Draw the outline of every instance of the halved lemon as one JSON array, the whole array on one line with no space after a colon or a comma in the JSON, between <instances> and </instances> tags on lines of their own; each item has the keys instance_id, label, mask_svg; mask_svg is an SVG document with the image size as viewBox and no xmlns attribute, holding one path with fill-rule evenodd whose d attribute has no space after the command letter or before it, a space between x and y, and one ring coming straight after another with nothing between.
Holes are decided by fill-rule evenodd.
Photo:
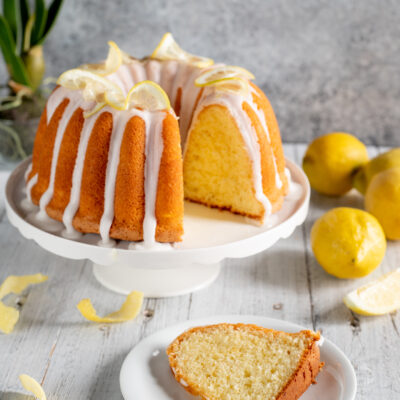
<instances>
[{"instance_id":1,"label":"halved lemon","mask_svg":"<svg viewBox=\"0 0 400 400\"><path fill-rule=\"evenodd\" d=\"M347 307L358 314L371 316L374 315L381 315L390 313L400 309L400 268L383 276L379 279L357 289L345 296L343 300Z\"/></svg>"},{"instance_id":2,"label":"halved lemon","mask_svg":"<svg viewBox=\"0 0 400 400\"><path fill-rule=\"evenodd\" d=\"M122 90L114 83L95 73L90 71L77 68L69 70L60 75L57 81L58 84L68 89L75 90L83 90L83 96L85 100L89 101L93 100L97 102L104 102L104 97L105 93L113 93L113 98L123 99L124 98Z\"/></svg>"},{"instance_id":3,"label":"halved lemon","mask_svg":"<svg viewBox=\"0 0 400 400\"><path fill-rule=\"evenodd\" d=\"M151 55L150 58L161 60L178 60L186 62L194 65L198 67L203 68L210 66L215 62L212 59L191 54L183 50L176 42L173 37L171 33L165 33L162 39L156 48Z\"/></svg>"},{"instance_id":4,"label":"halved lemon","mask_svg":"<svg viewBox=\"0 0 400 400\"><path fill-rule=\"evenodd\" d=\"M109 40L109 50L107 58L103 63L97 63L85 64L78 68L93 72L101 76L106 76L111 74L117 71L123 62L124 55L126 59L126 54L121 51L115 42Z\"/></svg>"},{"instance_id":5,"label":"halved lemon","mask_svg":"<svg viewBox=\"0 0 400 400\"><path fill-rule=\"evenodd\" d=\"M131 89L123 102L118 103L118 99L113 98L114 93L106 93L105 99L108 104L115 108L122 110L128 109L133 106L142 108L150 111L163 110L168 110L171 108L168 96L165 92L159 85L152 81L147 80L138 83Z\"/></svg>"},{"instance_id":6,"label":"halved lemon","mask_svg":"<svg viewBox=\"0 0 400 400\"><path fill-rule=\"evenodd\" d=\"M219 82L223 79L232 78L242 78L250 80L255 79L254 75L246 69L236 66L223 65L221 66L216 66L208 69L200 74L195 81L195 85L201 87L211 85Z\"/></svg>"}]
</instances>

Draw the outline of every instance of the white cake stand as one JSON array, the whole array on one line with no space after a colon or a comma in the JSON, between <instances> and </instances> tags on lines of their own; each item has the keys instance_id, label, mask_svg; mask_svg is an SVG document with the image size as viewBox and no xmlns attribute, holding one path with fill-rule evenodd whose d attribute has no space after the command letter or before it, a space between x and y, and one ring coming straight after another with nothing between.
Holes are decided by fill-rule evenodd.
<instances>
[{"instance_id":1,"label":"white cake stand","mask_svg":"<svg viewBox=\"0 0 400 400\"><path fill-rule=\"evenodd\" d=\"M61 235L62 225L51 232L42 229L31 220L32 204L30 210L26 197L24 174L31 160L27 159L13 171L7 182L5 203L9 220L20 232L25 237L33 240L40 246L50 252L71 259L89 259L94 263L93 268L94 275L100 283L109 289L124 294L137 290L143 291L146 297L164 297L182 295L205 287L213 282L219 275L222 260L226 258L240 258L250 256L269 248L280 239L289 237L297 226L303 223L308 212L310 189L308 181L301 169L292 162L287 159L287 167L291 175L291 188L281 210L270 217L268 224L261 227L256 226L242 217L191 203L185 203L184 227L185 231L184 240L180 243L160 249L130 250L128 242L118 241L114 247L108 248L99 245L99 235L91 234L82 235L80 239L74 240L65 238Z\"/></svg>"}]
</instances>

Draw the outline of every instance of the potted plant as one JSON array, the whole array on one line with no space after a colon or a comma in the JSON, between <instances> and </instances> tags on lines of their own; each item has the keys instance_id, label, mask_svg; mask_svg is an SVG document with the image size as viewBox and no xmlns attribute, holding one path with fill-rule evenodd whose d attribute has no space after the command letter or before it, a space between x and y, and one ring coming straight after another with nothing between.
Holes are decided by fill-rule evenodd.
<instances>
[{"instance_id":1,"label":"potted plant","mask_svg":"<svg viewBox=\"0 0 400 400\"><path fill-rule=\"evenodd\" d=\"M28 0L3 0L3 12L0 16L0 46L9 75L8 81L1 86L0 95L0 164L13 163L25 158L31 153L36 129L40 116L45 105L46 97L50 91L43 86L43 78L45 70L45 63L43 53L43 43L54 25L63 0L53 0L47 8L44 0L35 0L34 9L30 10Z\"/></svg>"}]
</instances>

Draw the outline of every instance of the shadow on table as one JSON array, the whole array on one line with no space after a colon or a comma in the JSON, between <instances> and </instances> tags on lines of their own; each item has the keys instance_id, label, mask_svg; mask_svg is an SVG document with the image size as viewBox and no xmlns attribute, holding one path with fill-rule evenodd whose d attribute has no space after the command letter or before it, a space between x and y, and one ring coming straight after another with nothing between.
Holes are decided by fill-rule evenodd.
<instances>
[{"instance_id":1,"label":"shadow on table","mask_svg":"<svg viewBox=\"0 0 400 400\"><path fill-rule=\"evenodd\" d=\"M197 398L189 394L175 379L170 369L169 363L167 355L165 351L161 351L157 356L151 358L149 363L151 372L153 377L156 381L158 385L171 400L191 400Z\"/></svg>"}]
</instances>

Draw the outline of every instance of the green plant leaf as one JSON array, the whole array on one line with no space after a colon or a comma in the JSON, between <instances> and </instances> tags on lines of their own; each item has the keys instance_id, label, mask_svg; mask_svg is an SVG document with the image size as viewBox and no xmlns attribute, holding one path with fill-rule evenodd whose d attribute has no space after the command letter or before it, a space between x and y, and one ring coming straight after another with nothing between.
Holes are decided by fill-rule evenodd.
<instances>
[{"instance_id":1,"label":"green plant leaf","mask_svg":"<svg viewBox=\"0 0 400 400\"><path fill-rule=\"evenodd\" d=\"M29 18L25 28L24 38L23 45L23 52L25 53L29 51L30 47L31 40L32 30L34 26L35 18L35 14L32 14Z\"/></svg>"},{"instance_id":2,"label":"green plant leaf","mask_svg":"<svg viewBox=\"0 0 400 400\"><path fill-rule=\"evenodd\" d=\"M39 41L43 34L45 29L47 17L47 11L44 0L35 0L35 22L32 33L31 40L31 45L34 46Z\"/></svg>"},{"instance_id":3,"label":"green plant leaf","mask_svg":"<svg viewBox=\"0 0 400 400\"><path fill-rule=\"evenodd\" d=\"M21 18L20 5L19 0L3 0L3 12L4 16L7 21L10 28L12 32L15 45L18 50L18 52L21 47L22 38L23 32L23 28Z\"/></svg>"},{"instance_id":4,"label":"green plant leaf","mask_svg":"<svg viewBox=\"0 0 400 400\"><path fill-rule=\"evenodd\" d=\"M15 46L15 42L12 35L12 32L8 24L6 19L0 14L0 46L11 78L17 82L30 87L30 83L26 69L20 57L14 52Z\"/></svg>"},{"instance_id":5,"label":"green plant leaf","mask_svg":"<svg viewBox=\"0 0 400 400\"><path fill-rule=\"evenodd\" d=\"M36 44L43 44L44 41L51 30L55 23L61 7L63 3L63 0L53 0L48 10L47 17L46 25L42 36Z\"/></svg>"},{"instance_id":6,"label":"green plant leaf","mask_svg":"<svg viewBox=\"0 0 400 400\"><path fill-rule=\"evenodd\" d=\"M19 4L21 19L22 27L24 28L26 25L28 21L30 14L28 0L19 0Z\"/></svg>"},{"instance_id":7,"label":"green plant leaf","mask_svg":"<svg viewBox=\"0 0 400 400\"><path fill-rule=\"evenodd\" d=\"M23 50L25 33L26 26L28 22L30 15L30 11L29 7L28 0L19 0L20 18L21 19L22 31L21 41L17 42L17 49L19 49L19 53L17 53L21 55L23 54Z\"/></svg>"}]
</instances>

